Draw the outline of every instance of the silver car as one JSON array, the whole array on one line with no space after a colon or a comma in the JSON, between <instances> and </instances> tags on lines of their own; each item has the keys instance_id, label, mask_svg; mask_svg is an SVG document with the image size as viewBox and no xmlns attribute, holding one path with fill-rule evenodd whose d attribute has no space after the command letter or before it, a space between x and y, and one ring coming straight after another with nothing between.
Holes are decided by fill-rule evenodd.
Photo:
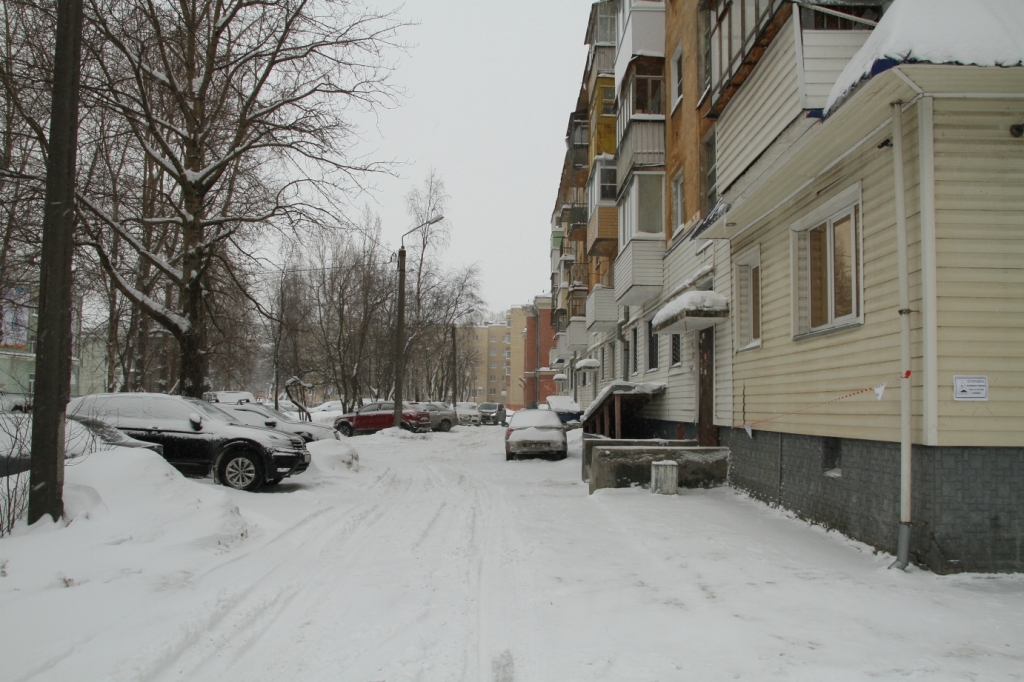
<instances>
[{"instance_id":1,"label":"silver car","mask_svg":"<svg viewBox=\"0 0 1024 682\"><path fill-rule=\"evenodd\" d=\"M556 413L546 410L519 410L510 419L505 439L506 460L512 460L525 455L543 455L552 459L565 459L567 455L567 440L564 426Z\"/></svg>"},{"instance_id":2,"label":"silver car","mask_svg":"<svg viewBox=\"0 0 1024 682\"><path fill-rule=\"evenodd\" d=\"M417 406L425 410L430 414L431 424L431 430L445 432L449 431L452 427L458 423L458 416L455 410L443 403L439 402L426 402L424 403L416 403Z\"/></svg>"},{"instance_id":3,"label":"silver car","mask_svg":"<svg viewBox=\"0 0 1024 682\"><path fill-rule=\"evenodd\" d=\"M496 424L507 425L506 412L505 405L498 403L488 402L479 404L478 410L480 414L482 424Z\"/></svg>"}]
</instances>

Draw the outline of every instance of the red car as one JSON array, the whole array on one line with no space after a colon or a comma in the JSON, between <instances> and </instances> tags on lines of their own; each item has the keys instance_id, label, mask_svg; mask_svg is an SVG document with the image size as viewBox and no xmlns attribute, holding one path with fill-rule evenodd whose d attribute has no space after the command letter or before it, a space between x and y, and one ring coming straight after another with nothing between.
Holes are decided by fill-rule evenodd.
<instances>
[{"instance_id":1,"label":"red car","mask_svg":"<svg viewBox=\"0 0 1024 682\"><path fill-rule=\"evenodd\" d=\"M394 426L394 402L380 402L366 405L355 412L346 414L337 418L334 423L335 429L344 436L372 433ZM425 432L431 430L431 421L429 412L405 403L403 411L403 427L414 432Z\"/></svg>"}]
</instances>

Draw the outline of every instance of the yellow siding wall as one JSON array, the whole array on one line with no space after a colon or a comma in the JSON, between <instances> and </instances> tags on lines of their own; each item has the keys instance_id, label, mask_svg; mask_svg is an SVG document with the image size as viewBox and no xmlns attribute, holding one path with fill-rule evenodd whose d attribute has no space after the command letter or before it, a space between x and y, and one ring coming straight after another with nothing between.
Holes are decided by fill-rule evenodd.
<instances>
[{"instance_id":1,"label":"yellow siding wall","mask_svg":"<svg viewBox=\"0 0 1024 682\"><path fill-rule=\"evenodd\" d=\"M762 291L762 347L735 354L733 365L733 420L738 425L797 411L888 380L889 387L880 403L871 392L756 426L760 430L899 441L899 323L892 148L865 144L802 192L732 242L733 253L740 254L755 244L760 244ZM864 259L863 325L794 341L791 320L791 225L841 192L860 181ZM911 107L904 115L905 170L908 222L911 307L920 311L919 198L916 108ZM914 315L912 343L915 415L921 415L921 315ZM914 417L915 442L921 442L921 418Z\"/></svg>"},{"instance_id":2,"label":"yellow siding wall","mask_svg":"<svg viewBox=\"0 0 1024 682\"><path fill-rule=\"evenodd\" d=\"M938 323L939 445L1020 446L1024 441L1024 140L1010 137L1010 125L1024 121L1024 103L1019 100L935 100L934 131L936 189L936 234ZM957 402L952 399L953 375L988 375L990 395L988 402Z\"/></svg>"}]
</instances>

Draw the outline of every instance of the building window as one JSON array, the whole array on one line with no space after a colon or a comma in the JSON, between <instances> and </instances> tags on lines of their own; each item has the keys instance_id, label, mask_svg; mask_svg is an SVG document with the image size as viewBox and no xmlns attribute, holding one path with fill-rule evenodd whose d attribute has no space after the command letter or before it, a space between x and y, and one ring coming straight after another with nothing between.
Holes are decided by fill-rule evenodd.
<instances>
[{"instance_id":1,"label":"building window","mask_svg":"<svg viewBox=\"0 0 1024 682\"><path fill-rule=\"evenodd\" d=\"M717 184L717 156L715 131L712 131L703 144L702 158L704 169L704 211L707 212L711 210L718 201Z\"/></svg>"},{"instance_id":2,"label":"building window","mask_svg":"<svg viewBox=\"0 0 1024 682\"><path fill-rule=\"evenodd\" d=\"M673 92L672 91L673 103L673 110L683 98L683 60L682 45L679 45L676 50L671 63L672 73L671 71Z\"/></svg>"},{"instance_id":3,"label":"building window","mask_svg":"<svg viewBox=\"0 0 1024 682\"><path fill-rule=\"evenodd\" d=\"M632 332L632 342L631 365L631 370L633 374L638 374L638 356L639 334L639 327L633 327Z\"/></svg>"},{"instance_id":4,"label":"building window","mask_svg":"<svg viewBox=\"0 0 1024 682\"><path fill-rule=\"evenodd\" d=\"M664 232L663 211L663 188L664 178L663 174L635 173L623 195L623 200L620 206L620 222L623 246L638 233L659 234Z\"/></svg>"},{"instance_id":5,"label":"building window","mask_svg":"<svg viewBox=\"0 0 1024 682\"><path fill-rule=\"evenodd\" d=\"M492 382L492 383L497 381L497 376L495 375L489 375L489 381Z\"/></svg>"},{"instance_id":6,"label":"building window","mask_svg":"<svg viewBox=\"0 0 1024 682\"><path fill-rule=\"evenodd\" d=\"M599 44L615 44L617 40L617 2L598 2L597 21L597 31L596 42Z\"/></svg>"},{"instance_id":7,"label":"building window","mask_svg":"<svg viewBox=\"0 0 1024 682\"><path fill-rule=\"evenodd\" d=\"M497 341L497 337L495 336L491 336L489 340L491 344L492 343L496 343Z\"/></svg>"},{"instance_id":8,"label":"building window","mask_svg":"<svg viewBox=\"0 0 1024 682\"><path fill-rule=\"evenodd\" d=\"M861 312L860 285L862 262L859 221L859 185L844 192L793 227L793 255L796 265L794 335L798 335L858 323Z\"/></svg>"},{"instance_id":9,"label":"building window","mask_svg":"<svg viewBox=\"0 0 1024 682\"><path fill-rule=\"evenodd\" d=\"M671 334L671 366L679 366L681 363L681 335L677 334Z\"/></svg>"},{"instance_id":10,"label":"building window","mask_svg":"<svg viewBox=\"0 0 1024 682\"><path fill-rule=\"evenodd\" d=\"M489 350L489 354L492 356L496 356L497 354L497 349L492 348Z\"/></svg>"},{"instance_id":11,"label":"building window","mask_svg":"<svg viewBox=\"0 0 1024 682\"><path fill-rule=\"evenodd\" d=\"M659 335L653 331L653 320L647 320L647 370L653 370L659 368L659 350L660 352Z\"/></svg>"},{"instance_id":12,"label":"building window","mask_svg":"<svg viewBox=\"0 0 1024 682\"><path fill-rule=\"evenodd\" d=\"M606 358L605 349L603 346L600 350L600 379L603 380L605 379L605 366Z\"/></svg>"},{"instance_id":13,"label":"building window","mask_svg":"<svg viewBox=\"0 0 1024 682\"><path fill-rule=\"evenodd\" d=\"M700 30L701 42L701 62L700 66L701 72L700 89L703 94L711 87L712 61L711 22L711 14L710 10L705 10L700 12L701 32Z\"/></svg>"},{"instance_id":14,"label":"building window","mask_svg":"<svg viewBox=\"0 0 1024 682\"><path fill-rule=\"evenodd\" d=\"M604 116L616 116L615 101L615 89L611 86L601 86L602 102L601 114Z\"/></svg>"},{"instance_id":15,"label":"building window","mask_svg":"<svg viewBox=\"0 0 1024 682\"><path fill-rule=\"evenodd\" d=\"M579 383L580 387L586 387L587 385L587 373L588 372L584 371L580 373Z\"/></svg>"},{"instance_id":16,"label":"building window","mask_svg":"<svg viewBox=\"0 0 1024 682\"><path fill-rule=\"evenodd\" d=\"M507 344L511 343L511 336L509 335L505 335L503 338L503 342Z\"/></svg>"},{"instance_id":17,"label":"building window","mask_svg":"<svg viewBox=\"0 0 1024 682\"><path fill-rule=\"evenodd\" d=\"M681 170L675 177L672 182L672 216L671 223L674 234L678 232L686 222L684 195L683 174Z\"/></svg>"},{"instance_id":18,"label":"building window","mask_svg":"<svg viewBox=\"0 0 1024 682\"><path fill-rule=\"evenodd\" d=\"M489 388L488 393L490 395L496 395L497 393L497 389L495 388Z\"/></svg>"},{"instance_id":19,"label":"building window","mask_svg":"<svg viewBox=\"0 0 1024 682\"><path fill-rule=\"evenodd\" d=\"M617 190L617 176L615 167L601 167L600 172L600 199L603 201L615 201Z\"/></svg>"},{"instance_id":20,"label":"building window","mask_svg":"<svg viewBox=\"0 0 1024 682\"><path fill-rule=\"evenodd\" d=\"M633 102L632 113L646 115L663 115L662 70L661 65L648 65L638 64L632 85Z\"/></svg>"},{"instance_id":21,"label":"building window","mask_svg":"<svg viewBox=\"0 0 1024 682\"><path fill-rule=\"evenodd\" d=\"M826 13L809 8L802 8L801 13L801 27L805 30L852 30L869 31L873 28L870 24ZM851 17L856 17L877 23L882 16L883 8L880 3L859 6L845 5L841 7L831 8Z\"/></svg>"},{"instance_id":22,"label":"building window","mask_svg":"<svg viewBox=\"0 0 1024 682\"><path fill-rule=\"evenodd\" d=\"M623 341L622 358L622 366L621 368L624 376L628 371L630 359L630 344L628 340Z\"/></svg>"},{"instance_id":23,"label":"building window","mask_svg":"<svg viewBox=\"0 0 1024 682\"><path fill-rule=\"evenodd\" d=\"M492 369L497 367L497 363L494 361L493 361L489 363L489 367L492 368Z\"/></svg>"},{"instance_id":24,"label":"building window","mask_svg":"<svg viewBox=\"0 0 1024 682\"><path fill-rule=\"evenodd\" d=\"M718 100L736 75L747 62L745 58L757 44L756 39L767 27L777 12L786 4L781 0L707 0L707 25L706 32L707 38L705 49L707 66L710 66L709 82L712 92L712 105Z\"/></svg>"},{"instance_id":25,"label":"building window","mask_svg":"<svg viewBox=\"0 0 1024 682\"><path fill-rule=\"evenodd\" d=\"M760 346L761 332L761 282L759 244L744 253L736 259L737 301L737 332L739 343L739 350Z\"/></svg>"},{"instance_id":26,"label":"building window","mask_svg":"<svg viewBox=\"0 0 1024 682\"><path fill-rule=\"evenodd\" d=\"M505 374L506 376L510 376L511 370L511 368L507 366L505 368Z\"/></svg>"}]
</instances>

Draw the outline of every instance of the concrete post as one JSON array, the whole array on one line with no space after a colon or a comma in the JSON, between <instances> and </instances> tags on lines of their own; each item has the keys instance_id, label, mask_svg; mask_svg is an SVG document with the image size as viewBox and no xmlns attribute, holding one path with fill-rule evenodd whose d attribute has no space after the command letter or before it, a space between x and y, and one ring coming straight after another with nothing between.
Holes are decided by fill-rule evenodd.
<instances>
[{"instance_id":1,"label":"concrete post","mask_svg":"<svg viewBox=\"0 0 1024 682\"><path fill-rule=\"evenodd\" d=\"M667 461L656 461L651 463L651 492L657 494L674 495L678 493L678 463L674 461L665 460Z\"/></svg>"}]
</instances>

